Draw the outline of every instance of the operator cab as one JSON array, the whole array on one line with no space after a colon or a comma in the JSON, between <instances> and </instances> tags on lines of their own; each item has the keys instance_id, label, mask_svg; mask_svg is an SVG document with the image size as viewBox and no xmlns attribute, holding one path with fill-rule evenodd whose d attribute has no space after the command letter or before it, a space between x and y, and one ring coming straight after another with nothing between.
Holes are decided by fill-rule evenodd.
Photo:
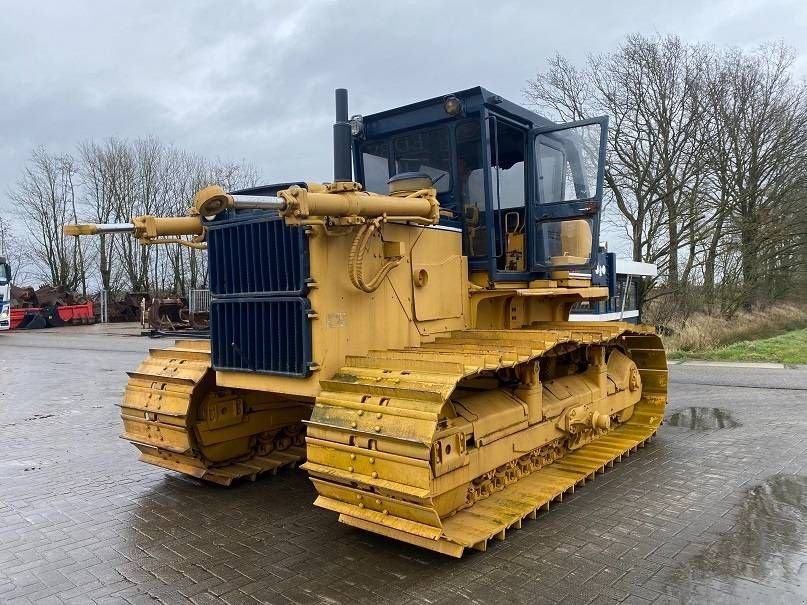
<instances>
[{"instance_id":1,"label":"operator cab","mask_svg":"<svg viewBox=\"0 0 807 605\"><path fill-rule=\"evenodd\" d=\"M556 271L589 272L595 260L598 240L607 122L606 117L559 125L482 88L478 87L376 114L351 118L356 178L368 191L387 194L389 178L405 173L422 173L432 178L442 208L441 227L463 232L463 253L468 256L471 271L488 271L490 281L526 281L543 278Z\"/></svg>"}]
</instances>

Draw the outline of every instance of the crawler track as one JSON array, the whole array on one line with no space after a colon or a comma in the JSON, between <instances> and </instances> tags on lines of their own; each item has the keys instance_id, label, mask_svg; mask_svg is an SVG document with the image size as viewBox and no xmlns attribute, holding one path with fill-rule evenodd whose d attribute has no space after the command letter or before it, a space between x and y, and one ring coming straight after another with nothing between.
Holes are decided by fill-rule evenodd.
<instances>
[{"instance_id":1,"label":"crawler track","mask_svg":"<svg viewBox=\"0 0 807 605\"><path fill-rule=\"evenodd\" d=\"M238 392L216 389L211 365L209 341L186 340L176 342L176 346L165 349L154 349L130 376L120 408L124 429L122 436L138 448L141 461L219 484L228 486L236 479L254 480L262 474L297 464L306 457L302 441L304 432L299 420L308 415L297 406L279 403L259 412L260 423L244 422L250 415L249 405Z\"/></svg>"},{"instance_id":2,"label":"crawler track","mask_svg":"<svg viewBox=\"0 0 807 605\"><path fill-rule=\"evenodd\" d=\"M507 531L532 517L610 466L636 451L652 438L661 423L666 402L667 380L666 359L660 341L650 328L621 323L562 323L543 323L531 330L466 330L419 348L370 352L367 356L348 358L346 366L330 381L325 381L308 427L308 470L319 493L316 504L339 513L344 523L457 557L468 547L483 551L491 539L504 539ZM458 506L446 505L434 465L433 445L439 438L447 402L461 380L532 361L566 342L569 346L618 344L638 366L643 394L631 417L586 445L525 472L518 471L505 487L479 500ZM517 464L520 456L544 444L530 441L530 431L525 428L521 442L517 434L508 438L509 452L499 453L500 461L493 461L492 449L467 453L486 457L473 467L490 463L490 469ZM475 477L468 477L467 489L472 488Z\"/></svg>"}]
</instances>

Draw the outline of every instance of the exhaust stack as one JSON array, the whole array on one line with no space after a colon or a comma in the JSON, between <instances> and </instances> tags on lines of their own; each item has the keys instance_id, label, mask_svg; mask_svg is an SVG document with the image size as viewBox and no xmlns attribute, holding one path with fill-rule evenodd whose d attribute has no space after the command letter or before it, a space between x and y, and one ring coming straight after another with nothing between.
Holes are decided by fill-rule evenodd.
<instances>
[{"instance_id":1,"label":"exhaust stack","mask_svg":"<svg viewBox=\"0 0 807 605\"><path fill-rule=\"evenodd\" d=\"M352 141L351 128L348 118L348 94L346 89L340 88L335 90L336 118L333 129L334 155L334 182L349 182L353 181L352 166L351 145Z\"/></svg>"}]
</instances>

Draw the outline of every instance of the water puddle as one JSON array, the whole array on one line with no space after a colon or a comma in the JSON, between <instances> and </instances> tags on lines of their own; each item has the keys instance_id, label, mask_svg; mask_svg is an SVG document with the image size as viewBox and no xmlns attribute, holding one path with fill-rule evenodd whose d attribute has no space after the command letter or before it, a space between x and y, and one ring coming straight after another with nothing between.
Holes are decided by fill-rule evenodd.
<instances>
[{"instance_id":1,"label":"water puddle","mask_svg":"<svg viewBox=\"0 0 807 605\"><path fill-rule=\"evenodd\" d=\"M742 425L731 414L728 410L722 408L694 407L694 406L675 411L665 419L665 423L671 426L675 426L687 428L694 430L708 430L728 428L733 428Z\"/></svg>"},{"instance_id":2,"label":"water puddle","mask_svg":"<svg viewBox=\"0 0 807 605\"><path fill-rule=\"evenodd\" d=\"M693 590L692 580L704 587L738 579L745 579L762 586L785 588L805 595L807 587L802 585L801 575L807 566L807 477L795 475L774 475L762 483L748 490L742 502L733 527L721 536L719 540L691 559L684 570L683 584Z\"/></svg>"}]
</instances>

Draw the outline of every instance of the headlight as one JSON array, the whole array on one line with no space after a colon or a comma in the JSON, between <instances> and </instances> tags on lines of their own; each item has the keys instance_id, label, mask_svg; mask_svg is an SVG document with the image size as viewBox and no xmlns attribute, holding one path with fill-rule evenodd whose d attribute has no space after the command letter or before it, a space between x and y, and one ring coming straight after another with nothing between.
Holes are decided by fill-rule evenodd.
<instances>
[{"instance_id":1,"label":"headlight","mask_svg":"<svg viewBox=\"0 0 807 605\"><path fill-rule=\"evenodd\" d=\"M360 115L355 115L350 118L351 133L354 137L358 137L363 135L363 117Z\"/></svg>"},{"instance_id":2,"label":"headlight","mask_svg":"<svg viewBox=\"0 0 807 605\"><path fill-rule=\"evenodd\" d=\"M462 101L454 95L451 95L444 98L443 103L443 109L448 115L455 116L461 113L463 106Z\"/></svg>"},{"instance_id":3,"label":"headlight","mask_svg":"<svg viewBox=\"0 0 807 605\"><path fill-rule=\"evenodd\" d=\"M0 310L0 320L4 320L9 318L10 312L10 304L4 304Z\"/></svg>"}]
</instances>

